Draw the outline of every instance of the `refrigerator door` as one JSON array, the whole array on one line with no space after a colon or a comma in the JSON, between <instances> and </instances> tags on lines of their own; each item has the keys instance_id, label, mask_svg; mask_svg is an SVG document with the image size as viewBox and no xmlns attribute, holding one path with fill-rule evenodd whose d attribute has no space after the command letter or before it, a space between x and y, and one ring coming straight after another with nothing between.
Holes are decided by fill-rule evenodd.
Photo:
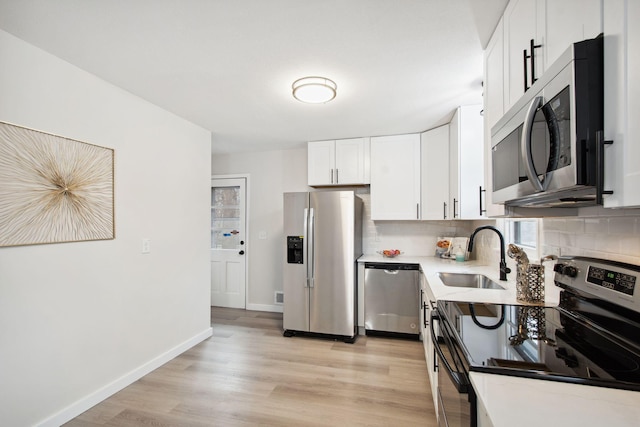
<instances>
[{"instance_id":1,"label":"refrigerator door","mask_svg":"<svg viewBox=\"0 0 640 427\"><path fill-rule=\"evenodd\" d=\"M309 202L309 193L284 193L284 237L302 238L301 244L303 253L302 262L298 264L297 260L289 260L285 256L283 272L284 310L283 311L283 326L285 330L309 331L309 290L308 286L309 264L308 256L309 252L307 236L308 232Z\"/></svg>"},{"instance_id":2,"label":"refrigerator door","mask_svg":"<svg viewBox=\"0 0 640 427\"><path fill-rule=\"evenodd\" d=\"M310 332L346 336L355 336L355 260L354 256L355 224L355 194L350 191L328 191L326 192L311 192L309 208L313 211L313 229L309 232L313 241L313 257L310 261L310 269L313 275L309 292L309 327Z\"/></svg>"}]
</instances>

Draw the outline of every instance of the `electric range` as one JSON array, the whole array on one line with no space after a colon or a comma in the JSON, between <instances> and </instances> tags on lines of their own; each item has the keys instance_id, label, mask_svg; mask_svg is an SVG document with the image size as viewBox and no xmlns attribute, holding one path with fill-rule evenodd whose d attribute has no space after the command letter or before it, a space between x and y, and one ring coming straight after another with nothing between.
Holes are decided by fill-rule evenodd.
<instances>
[{"instance_id":1,"label":"electric range","mask_svg":"<svg viewBox=\"0 0 640 427\"><path fill-rule=\"evenodd\" d=\"M640 266L592 258L564 256L559 258L554 268L556 285L562 288L559 307L438 301L435 322L439 327L437 348L447 354L445 362L460 393L471 389L468 377L469 371L474 371L640 391L640 294L637 290L640 274Z\"/></svg>"}]
</instances>

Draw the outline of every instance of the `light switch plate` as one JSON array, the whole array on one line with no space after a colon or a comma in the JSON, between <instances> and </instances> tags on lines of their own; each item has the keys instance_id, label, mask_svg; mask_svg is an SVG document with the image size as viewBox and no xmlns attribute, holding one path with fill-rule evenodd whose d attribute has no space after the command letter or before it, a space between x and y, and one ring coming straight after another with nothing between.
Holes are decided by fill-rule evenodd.
<instances>
[{"instance_id":1,"label":"light switch plate","mask_svg":"<svg viewBox=\"0 0 640 427\"><path fill-rule=\"evenodd\" d=\"M150 239L146 238L143 238L142 240L141 251L142 254L149 254L151 250L150 245Z\"/></svg>"}]
</instances>

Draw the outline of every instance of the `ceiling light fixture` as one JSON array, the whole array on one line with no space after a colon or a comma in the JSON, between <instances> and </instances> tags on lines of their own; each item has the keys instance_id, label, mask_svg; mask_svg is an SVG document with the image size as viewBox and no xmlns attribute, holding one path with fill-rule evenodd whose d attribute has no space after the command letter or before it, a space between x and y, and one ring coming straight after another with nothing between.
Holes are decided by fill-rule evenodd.
<instances>
[{"instance_id":1,"label":"ceiling light fixture","mask_svg":"<svg viewBox=\"0 0 640 427\"><path fill-rule=\"evenodd\" d=\"M335 82L327 78L321 77L305 77L295 81L292 85L292 95L299 101L307 103L325 103L330 101L336 97L337 86Z\"/></svg>"}]
</instances>

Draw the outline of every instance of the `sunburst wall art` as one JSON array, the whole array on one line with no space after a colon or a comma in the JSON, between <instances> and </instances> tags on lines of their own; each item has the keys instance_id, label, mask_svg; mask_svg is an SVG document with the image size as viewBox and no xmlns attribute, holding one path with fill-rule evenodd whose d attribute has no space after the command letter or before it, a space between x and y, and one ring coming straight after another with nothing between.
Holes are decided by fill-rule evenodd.
<instances>
[{"instance_id":1,"label":"sunburst wall art","mask_svg":"<svg viewBox=\"0 0 640 427\"><path fill-rule=\"evenodd\" d=\"M81 241L113 239L115 235L114 222L114 203L113 188L114 150L6 123L0 121L0 246L12 246Z\"/></svg>"}]
</instances>

